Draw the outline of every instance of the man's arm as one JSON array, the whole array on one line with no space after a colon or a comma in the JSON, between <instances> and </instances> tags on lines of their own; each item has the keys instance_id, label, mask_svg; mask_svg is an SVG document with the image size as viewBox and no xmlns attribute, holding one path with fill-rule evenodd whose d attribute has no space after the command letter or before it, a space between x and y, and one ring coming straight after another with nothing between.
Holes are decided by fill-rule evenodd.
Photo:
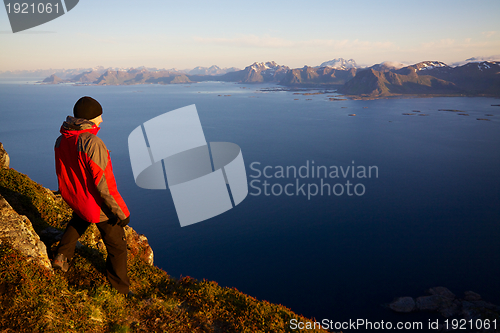
<instances>
[{"instance_id":1,"label":"man's arm","mask_svg":"<svg viewBox=\"0 0 500 333\"><path fill-rule=\"evenodd\" d=\"M123 199L117 189L115 178L113 173L111 161L108 150L100 138L93 136L89 142L86 149L89 160L89 168L94 180L94 184L101 197L106 205L119 220L126 220L130 214L128 209Z\"/></svg>"}]
</instances>

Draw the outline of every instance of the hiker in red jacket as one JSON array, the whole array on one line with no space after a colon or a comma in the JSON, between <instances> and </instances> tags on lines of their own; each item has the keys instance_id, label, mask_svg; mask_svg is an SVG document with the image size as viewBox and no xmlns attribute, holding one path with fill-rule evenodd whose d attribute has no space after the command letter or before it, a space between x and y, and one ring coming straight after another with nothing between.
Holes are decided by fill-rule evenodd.
<instances>
[{"instance_id":1,"label":"hiker in red jacket","mask_svg":"<svg viewBox=\"0 0 500 333\"><path fill-rule=\"evenodd\" d=\"M78 100L73 109L74 117L68 116L60 130L61 134L56 141L55 148L55 158L59 189L63 198L74 211L73 217L68 224L59 244L57 253L53 262L53 267L66 272L69 267L68 260L72 259L77 241L91 223L95 223L100 232L108 253L106 264L108 279L113 287L123 294L131 295L127 273L127 246L123 227L129 223L129 211L117 188L108 151L102 140L96 136L102 119L102 107L97 101L90 97L83 97Z\"/></svg>"}]
</instances>

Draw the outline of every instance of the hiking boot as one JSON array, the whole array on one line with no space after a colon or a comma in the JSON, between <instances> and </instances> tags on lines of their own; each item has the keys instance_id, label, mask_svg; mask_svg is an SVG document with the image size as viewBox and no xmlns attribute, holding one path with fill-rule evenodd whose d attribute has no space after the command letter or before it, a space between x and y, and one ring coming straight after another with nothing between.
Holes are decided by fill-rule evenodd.
<instances>
[{"instance_id":1,"label":"hiking boot","mask_svg":"<svg viewBox=\"0 0 500 333\"><path fill-rule=\"evenodd\" d=\"M69 264L67 259L62 253L58 253L55 257L52 263L52 267L55 269L59 269L63 272L67 272L69 268Z\"/></svg>"}]
</instances>

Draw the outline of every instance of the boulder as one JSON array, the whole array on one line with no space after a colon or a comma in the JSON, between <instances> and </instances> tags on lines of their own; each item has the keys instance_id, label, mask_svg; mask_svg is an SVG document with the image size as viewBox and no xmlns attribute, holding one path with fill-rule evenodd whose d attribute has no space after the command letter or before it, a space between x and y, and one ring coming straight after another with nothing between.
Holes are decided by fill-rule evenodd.
<instances>
[{"instance_id":1,"label":"boulder","mask_svg":"<svg viewBox=\"0 0 500 333\"><path fill-rule=\"evenodd\" d=\"M413 298L411 297L402 297L395 299L391 304L390 302L389 306L393 311L406 313L411 312L415 309L415 302Z\"/></svg>"},{"instance_id":2,"label":"boulder","mask_svg":"<svg viewBox=\"0 0 500 333\"><path fill-rule=\"evenodd\" d=\"M10 162L10 158L8 154L5 150L2 143L0 141L0 168L9 168Z\"/></svg>"},{"instance_id":3,"label":"boulder","mask_svg":"<svg viewBox=\"0 0 500 333\"><path fill-rule=\"evenodd\" d=\"M52 270L46 247L55 248L63 235L64 222L69 220L72 211L59 194L41 186L32 181L26 176L18 173L12 168L1 172L12 172L14 176L11 181L15 182L19 179L27 182L32 190L27 196L28 202L35 197L43 203L36 206L21 202L22 194L12 190L7 191L13 192L12 197L5 198L0 194L0 244L8 243L31 259ZM153 266L153 252L146 237L137 233L132 227L126 226L125 231L129 257L138 257ZM105 247L100 234L95 224L92 224L82 236L76 247L88 246L105 251ZM1 168L8 167L9 163L8 155L0 142L0 156ZM35 231L29 218L22 214L30 215L34 222L39 222L37 218L46 222L36 224L39 236ZM49 206L54 208L55 212L46 213L41 207ZM54 225L48 227L46 223ZM60 226L59 230L53 226Z\"/></svg>"},{"instance_id":4,"label":"boulder","mask_svg":"<svg viewBox=\"0 0 500 333\"><path fill-rule=\"evenodd\" d=\"M128 226L124 226L127 242L127 246L131 255L135 256L139 256L143 260L150 265L153 265L154 260L154 256L153 251L148 242L146 236L139 234L132 228Z\"/></svg>"},{"instance_id":5,"label":"boulder","mask_svg":"<svg viewBox=\"0 0 500 333\"><path fill-rule=\"evenodd\" d=\"M459 313L461 304L459 301L450 299L445 297L440 305L438 310L443 317L448 318L456 315Z\"/></svg>"},{"instance_id":6,"label":"boulder","mask_svg":"<svg viewBox=\"0 0 500 333\"><path fill-rule=\"evenodd\" d=\"M45 243L51 244L61 240L61 239L64 232L65 231L51 227L46 228L40 232L40 236Z\"/></svg>"},{"instance_id":7,"label":"boulder","mask_svg":"<svg viewBox=\"0 0 500 333\"><path fill-rule=\"evenodd\" d=\"M459 303L455 299L455 295L450 291L446 288L442 287L437 287L429 289L430 296L426 296L418 297L416 301L416 306L418 310L425 311L438 311L445 317L450 317L456 315L459 311Z\"/></svg>"},{"instance_id":8,"label":"boulder","mask_svg":"<svg viewBox=\"0 0 500 333\"><path fill-rule=\"evenodd\" d=\"M134 229L129 226L124 227L129 259L137 256L150 265L153 265L154 259L153 251L148 242L146 236L137 233ZM100 233L95 224L91 224L84 235L79 239L84 244L102 251L106 251L106 248ZM53 234L56 234L55 230Z\"/></svg>"},{"instance_id":9,"label":"boulder","mask_svg":"<svg viewBox=\"0 0 500 333\"><path fill-rule=\"evenodd\" d=\"M438 310L442 301L444 297L440 295L433 295L429 296L422 296L417 298L416 301L416 306L418 310L425 311L434 311Z\"/></svg>"},{"instance_id":10,"label":"boulder","mask_svg":"<svg viewBox=\"0 0 500 333\"><path fill-rule=\"evenodd\" d=\"M440 295L451 299L455 299L456 297L448 288L444 287L436 287L428 289L427 293L431 295Z\"/></svg>"},{"instance_id":11,"label":"boulder","mask_svg":"<svg viewBox=\"0 0 500 333\"><path fill-rule=\"evenodd\" d=\"M47 254L46 246L34 230L30 220L26 216L18 214L5 199L1 194L0 196L0 244L8 244L26 256L27 256L29 261L33 261L46 268L52 270L51 264Z\"/></svg>"},{"instance_id":12,"label":"boulder","mask_svg":"<svg viewBox=\"0 0 500 333\"><path fill-rule=\"evenodd\" d=\"M482 300L476 301L467 301L463 300L462 303L462 314L466 320L471 320L471 319L475 320L481 318L495 318L500 319L500 306Z\"/></svg>"},{"instance_id":13,"label":"boulder","mask_svg":"<svg viewBox=\"0 0 500 333\"><path fill-rule=\"evenodd\" d=\"M464 299L459 299L448 289L444 287L435 287L426 291L431 295L418 297L414 302L412 297L401 297L392 302L389 306L392 310L397 312L428 311L437 312L446 318L452 317L461 318L468 320L500 320L500 306L484 301L480 295L472 291L466 291Z\"/></svg>"},{"instance_id":14,"label":"boulder","mask_svg":"<svg viewBox=\"0 0 500 333\"><path fill-rule=\"evenodd\" d=\"M480 301L482 299L480 295L472 291L467 291L464 293L465 295L464 299L467 301Z\"/></svg>"}]
</instances>

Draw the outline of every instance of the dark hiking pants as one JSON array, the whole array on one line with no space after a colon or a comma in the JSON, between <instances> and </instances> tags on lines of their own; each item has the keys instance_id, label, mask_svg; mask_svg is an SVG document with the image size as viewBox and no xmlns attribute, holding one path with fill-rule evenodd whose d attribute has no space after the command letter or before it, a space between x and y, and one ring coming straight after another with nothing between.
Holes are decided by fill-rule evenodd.
<instances>
[{"instance_id":1,"label":"dark hiking pants","mask_svg":"<svg viewBox=\"0 0 500 333\"><path fill-rule=\"evenodd\" d=\"M125 237L124 228L118 225L112 225L105 221L95 224L100 232L108 254L106 262L107 277L112 286L121 293L128 294L130 282L127 273L127 246ZM73 258L76 244L80 236L84 233L91 223L82 219L77 215L73 213L73 217L68 224L60 242L58 248L58 253L61 253L67 257L68 261Z\"/></svg>"}]
</instances>

